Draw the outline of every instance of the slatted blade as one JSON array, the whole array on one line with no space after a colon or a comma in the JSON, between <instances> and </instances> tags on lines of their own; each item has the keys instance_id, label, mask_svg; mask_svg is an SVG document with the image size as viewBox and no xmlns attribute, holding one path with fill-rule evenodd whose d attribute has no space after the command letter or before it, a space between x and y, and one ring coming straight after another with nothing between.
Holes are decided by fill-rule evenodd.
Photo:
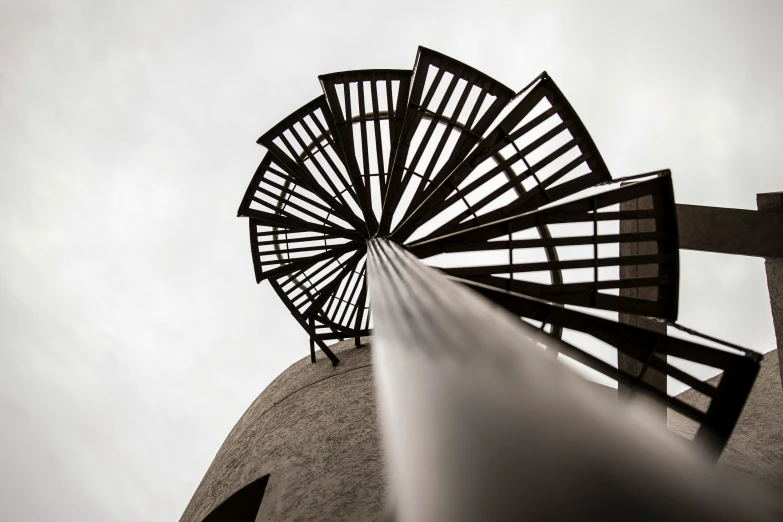
<instances>
[{"instance_id":1,"label":"slatted blade","mask_svg":"<svg viewBox=\"0 0 783 522\"><path fill-rule=\"evenodd\" d=\"M324 339L334 339L329 333L336 333L343 337L352 337L358 330L362 336L367 333L369 317L367 313L366 291L364 287L364 266L366 255L366 246L352 251L344 251L330 257L321 259L275 279L275 284L279 286L284 301L292 312L306 321L310 321L317 337Z\"/></svg>"},{"instance_id":2,"label":"slatted blade","mask_svg":"<svg viewBox=\"0 0 783 522\"><path fill-rule=\"evenodd\" d=\"M332 249L343 252L347 249L356 249L364 243L363 236L351 229L351 225L336 215L330 207L315 193L311 191L295 176L284 170L271 154L267 154L262 161L246 191L238 211L238 215L250 217L250 239L257 282L286 272L316 256L329 256Z\"/></svg>"},{"instance_id":3,"label":"slatted blade","mask_svg":"<svg viewBox=\"0 0 783 522\"><path fill-rule=\"evenodd\" d=\"M744 406L760 367L761 355L749 352L730 351L709 347L676 337L550 304L535 299L468 281L461 280L474 290L515 314L537 325L558 325L566 330L565 340L551 338L551 345L545 348L560 352L558 358L581 373L605 376L647 396L658 403L690 419L700 426L692 441L712 450L716 459L724 448ZM672 388L674 383L684 384L708 399L708 407L704 409L696 408L677 397L646 383L648 373L659 372L665 374ZM692 374L693 363L722 371L722 376L717 387L702 381ZM615 362L619 352L639 362L640 371L636 375L617 368Z\"/></svg>"},{"instance_id":4,"label":"slatted blade","mask_svg":"<svg viewBox=\"0 0 783 522\"><path fill-rule=\"evenodd\" d=\"M403 243L414 234L416 238L435 237L531 210L564 198L611 179L609 172L588 132L571 106L550 77L544 72L529 92L512 103L513 107L502 120L455 169L429 186L418 206L394 232L394 237Z\"/></svg>"},{"instance_id":5,"label":"slatted blade","mask_svg":"<svg viewBox=\"0 0 783 522\"><path fill-rule=\"evenodd\" d=\"M411 203L414 209L429 185L440 182L470 151L513 96L513 91L485 74L445 55L420 46L418 54L409 98L402 127L400 144L397 149L384 202L380 225L381 234L387 234L400 219L404 218Z\"/></svg>"},{"instance_id":6,"label":"slatted blade","mask_svg":"<svg viewBox=\"0 0 783 522\"><path fill-rule=\"evenodd\" d=\"M350 180L342 148L338 138L325 96L320 96L296 111L258 139L258 143L268 148L280 166L315 194L343 220L348 223L356 230L366 230L359 196Z\"/></svg>"},{"instance_id":7,"label":"slatted blade","mask_svg":"<svg viewBox=\"0 0 783 522\"><path fill-rule=\"evenodd\" d=\"M386 192L391 164L397 148L409 92L412 70L390 70L386 69L339 72L320 76L321 85L328 102L338 137L343 149L349 175L359 199L371 235L377 231L383 196Z\"/></svg>"},{"instance_id":8,"label":"slatted blade","mask_svg":"<svg viewBox=\"0 0 783 522\"><path fill-rule=\"evenodd\" d=\"M646 181L636 182L574 201L553 206L410 245L410 251L421 258L447 254L430 261L450 275L485 285L553 302L675 320L678 308L679 263L676 212L670 175L665 173ZM562 271L563 283L552 282L552 271ZM537 230L543 225L549 229L552 237L542 237ZM557 254L554 259L547 259L546 247L554 247Z\"/></svg>"}]
</instances>

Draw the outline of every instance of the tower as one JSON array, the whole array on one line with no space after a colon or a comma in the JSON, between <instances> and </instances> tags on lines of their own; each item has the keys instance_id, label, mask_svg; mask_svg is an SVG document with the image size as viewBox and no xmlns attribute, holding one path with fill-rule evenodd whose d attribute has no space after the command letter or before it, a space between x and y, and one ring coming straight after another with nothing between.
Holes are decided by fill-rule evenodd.
<instances>
[{"instance_id":1,"label":"tower","mask_svg":"<svg viewBox=\"0 0 783 522\"><path fill-rule=\"evenodd\" d=\"M547 72L517 93L478 70L435 51L420 47L413 70L350 71L320 76L323 94L293 113L257 140L268 149L240 205L239 215L248 218L253 262L257 283L267 279L310 339L310 359L296 362L263 392L229 435L183 516L182 522L226 520L371 519L379 516L385 499L383 461L374 407L376 400L369 335L376 327L370 305L371 284L389 291L380 295L387 323L382 328L422 333L426 323L446 338L448 321L433 298L441 275L418 269L418 257L455 281L537 330L539 343L550 356L599 383L615 382L631 396L642 396L697 423L693 443L708 447L716 457L728 440L758 371L760 355L727 342L719 349L697 343L698 333L685 330L693 339L683 339L617 320L617 314L641 317L660 325L677 327L679 260L677 213L669 170L613 179L588 131ZM718 384L704 384L692 365L672 364L669 357L724 371ZM682 400L668 381L696 390L707 399L703 412Z\"/></svg>"}]
</instances>

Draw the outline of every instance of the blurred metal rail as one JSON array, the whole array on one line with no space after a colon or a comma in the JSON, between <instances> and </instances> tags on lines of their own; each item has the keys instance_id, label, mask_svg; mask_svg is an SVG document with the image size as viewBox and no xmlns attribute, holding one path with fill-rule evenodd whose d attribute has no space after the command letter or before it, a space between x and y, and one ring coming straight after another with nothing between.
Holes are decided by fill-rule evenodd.
<instances>
[{"instance_id":1,"label":"blurred metal rail","mask_svg":"<svg viewBox=\"0 0 783 522\"><path fill-rule=\"evenodd\" d=\"M545 354L541 347L556 341L467 288L448 279L387 239L370 240L368 250L369 287L375 319L376 340L373 350L383 434L391 473L390 519L405 521L547 520L712 520L779 520L780 512L773 512L768 503L719 475L699 453L675 440L664 428L607 399L586 382Z\"/></svg>"}]
</instances>

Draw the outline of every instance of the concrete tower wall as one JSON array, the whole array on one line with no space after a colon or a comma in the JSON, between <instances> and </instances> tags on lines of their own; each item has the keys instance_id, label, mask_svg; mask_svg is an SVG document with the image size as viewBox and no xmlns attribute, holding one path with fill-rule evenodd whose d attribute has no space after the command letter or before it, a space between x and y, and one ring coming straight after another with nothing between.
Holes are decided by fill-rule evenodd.
<instances>
[{"instance_id":1,"label":"concrete tower wall","mask_svg":"<svg viewBox=\"0 0 783 522\"><path fill-rule=\"evenodd\" d=\"M721 456L719 464L736 472L740 479L769 489L783 496L783 389L780 378L778 354L773 351L766 354L759 373L736 426ZM669 410L668 415L668 428L688 438L692 438L698 427L696 423L676 412ZM685 402L703 410L708 406L707 398L690 388L679 395ZM707 382L715 386L722 375L718 375Z\"/></svg>"},{"instance_id":2,"label":"concrete tower wall","mask_svg":"<svg viewBox=\"0 0 783 522\"><path fill-rule=\"evenodd\" d=\"M244 486L268 474L269 478L256 521L333 520L378 520L383 509L385 486L382 453L376 413L375 393L369 347L355 348L353 339L332 346L342 362L335 368L319 351L317 363L311 364L309 356L294 364L274 380L252 404L233 429L219 451L179 522L200 522L219 505Z\"/></svg>"},{"instance_id":3,"label":"concrete tower wall","mask_svg":"<svg viewBox=\"0 0 783 522\"><path fill-rule=\"evenodd\" d=\"M269 474L256 522L307 520L379 520L385 502L386 482L377 415L370 347L356 348L350 340L333 346L341 361L335 368L320 351L315 365L306 357L295 363L273 381L252 404L227 437L179 522L201 522L227 499L247 485ZM783 398L776 355L773 351L767 355L745 409L721 459L722 465L735 469L751 482L782 492L783 435ZM669 412L669 428L687 436L696 432L696 424L674 412ZM703 408L703 397L688 389L680 396L687 402ZM606 388L608 398L615 398L614 390Z\"/></svg>"}]
</instances>

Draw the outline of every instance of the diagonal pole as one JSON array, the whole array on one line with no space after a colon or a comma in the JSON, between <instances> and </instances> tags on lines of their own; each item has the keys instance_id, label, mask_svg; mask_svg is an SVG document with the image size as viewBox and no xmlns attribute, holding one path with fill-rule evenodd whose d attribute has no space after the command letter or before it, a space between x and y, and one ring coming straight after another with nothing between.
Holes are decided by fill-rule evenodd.
<instances>
[{"instance_id":1,"label":"diagonal pole","mask_svg":"<svg viewBox=\"0 0 783 522\"><path fill-rule=\"evenodd\" d=\"M770 214L781 218L778 220L777 231L777 241L770 242L778 248L778 256L765 256L765 268L774 329L776 335L781 379L783 383L783 245L783 192L757 194L757 206L759 211L766 213L767 221L771 221ZM772 226L767 226L767 233L773 232Z\"/></svg>"},{"instance_id":2,"label":"diagonal pole","mask_svg":"<svg viewBox=\"0 0 783 522\"><path fill-rule=\"evenodd\" d=\"M600 395L594 388L544 354L537 344L551 343L551 338L429 267L388 239L375 239L369 242L367 267L376 336L373 355L384 440L390 468L393 519L406 521L543 520L777 520L765 504L736 484L728 482L695 453L674 440L659 423L631 415L628 410Z\"/></svg>"}]
</instances>

